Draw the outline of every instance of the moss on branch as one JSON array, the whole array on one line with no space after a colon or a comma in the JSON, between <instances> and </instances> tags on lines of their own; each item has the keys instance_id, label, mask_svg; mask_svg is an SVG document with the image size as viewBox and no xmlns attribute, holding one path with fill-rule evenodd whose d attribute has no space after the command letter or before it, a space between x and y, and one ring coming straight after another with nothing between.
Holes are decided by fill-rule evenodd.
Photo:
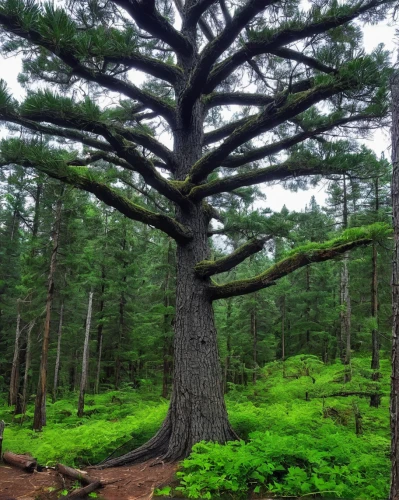
<instances>
[{"instance_id":1,"label":"moss on branch","mask_svg":"<svg viewBox=\"0 0 399 500\"><path fill-rule=\"evenodd\" d=\"M311 243L299 247L293 250L283 259L262 273L251 278L233 281L225 284L220 285L213 283L209 288L211 299L213 300L251 293L264 288L274 285L277 280L289 274L298 269L311 263L327 261L337 257L344 253L360 246L368 245L375 241L381 240L391 234L392 230L387 224L379 223L364 227L347 229L340 237L321 243Z\"/></svg>"}]
</instances>

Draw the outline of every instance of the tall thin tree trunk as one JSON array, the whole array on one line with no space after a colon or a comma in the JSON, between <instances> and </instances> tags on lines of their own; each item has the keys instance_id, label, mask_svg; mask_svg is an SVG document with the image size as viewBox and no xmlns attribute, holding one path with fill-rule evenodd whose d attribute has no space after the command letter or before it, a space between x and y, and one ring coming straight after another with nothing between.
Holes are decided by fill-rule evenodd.
<instances>
[{"instance_id":1,"label":"tall thin tree trunk","mask_svg":"<svg viewBox=\"0 0 399 500\"><path fill-rule=\"evenodd\" d=\"M224 393L228 393L228 382L231 381L231 375L229 378L229 372L231 368L232 347L231 344L231 331L232 327L231 323L232 309L232 298L227 298L226 319L226 328L227 332L226 339L226 355L224 377Z\"/></svg>"},{"instance_id":2,"label":"tall thin tree trunk","mask_svg":"<svg viewBox=\"0 0 399 500\"><path fill-rule=\"evenodd\" d=\"M25 365L23 384L21 405L22 407L22 413L24 414L26 413L27 401L28 388L29 380L29 374L31 359L31 334L33 329L35 325L35 319L29 325L27 331L27 342L26 346Z\"/></svg>"},{"instance_id":3,"label":"tall thin tree trunk","mask_svg":"<svg viewBox=\"0 0 399 500\"><path fill-rule=\"evenodd\" d=\"M392 77L391 82L392 106L392 162L393 166L391 190L393 215L394 239L394 247L392 273L392 308L393 318L392 341L392 364L391 387L390 415L391 429L391 461L392 459L390 494L390 500L399 500L399 71L396 71Z\"/></svg>"},{"instance_id":4,"label":"tall thin tree trunk","mask_svg":"<svg viewBox=\"0 0 399 500\"><path fill-rule=\"evenodd\" d=\"M92 304L93 294L92 290L89 294L88 309L87 314L85 334L83 353L82 364L82 371L81 376L79 397L78 404L77 416L82 418L84 411L84 398L86 390L87 384L88 373L89 355L89 345L90 333L92 310Z\"/></svg>"},{"instance_id":5,"label":"tall thin tree trunk","mask_svg":"<svg viewBox=\"0 0 399 500\"><path fill-rule=\"evenodd\" d=\"M59 243L61 221L62 205L62 197L64 190L64 186L57 201L56 208L55 222L52 239L52 252L50 262L50 268L48 280L46 303L46 314L43 333L42 348L40 367L39 380L35 403L35 408L33 426L33 430L41 431L42 427L46 425L46 401L47 379L48 354L51 320L51 315L54 293L54 281Z\"/></svg>"},{"instance_id":6,"label":"tall thin tree trunk","mask_svg":"<svg viewBox=\"0 0 399 500\"><path fill-rule=\"evenodd\" d=\"M255 293L254 300L254 305L251 311L251 329L253 348L253 374L252 378L253 380L253 384L256 384L257 380L257 343L258 339L257 318L257 304L256 300L258 295Z\"/></svg>"},{"instance_id":7,"label":"tall thin tree trunk","mask_svg":"<svg viewBox=\"0 0 399 500\"><path fill-rule=\"evenodd\" d=\"M17 299L17 309L16 332L15 337L13 358L11 372L10 380L9 397L9 405L12 406L16 404L17 400L17 395L19 384L19 357L20 343L21 329L20 322L21 324L20 303L20 299Z\"/></svg>"},{"instance_id":8,"label":"tall thin tree trunk","mask_svg":"<svg viewBox=\"0 0 399 500\"><path fill-rule=\"evenodd\" d=\"M120 295L119 304L119 317L118 336L118 340L116 352L115 369L115 389L118 389L120 381L121 363L121 347L122 341L124 337L125 325L125 302L126 304L124 289L127 280L127 276L125 274L122 279L122 284L123 288ZM126 240L126 230L122 244L122 251L124 252L126 248L127 241ZM124 258L122 267L124 270L127 266L127 262Z\"/></svg>"},{"instance_id":9,"label":"tall thin tree trunk","mask_svg":"<svg viewBox=\"0 0 399 500\"><path fill-rule=\"evenodd\" d=\"M58 384L59 371L60 367L61 347L62 331L63 323L64 305L64 301L62 301L60 309L59 318L58 330L57 339L57 349L55 367L54 375L53 394L53 402L55 402L57 398Z\"/></svg>"},{"instance_id":10,"label":"tall thin tree trunk","mask_svg":"<svg viewBox=\"0 0 399 500\"><path fill-rule=\"evenodd\" d=\"M341 299L340 324L341 352L341 358L345 368L344 381L348 383L351 379L351 306L349 288L349 271L348 267L349 259L349 252L345 252L343 256L341 271L341 286L340 295ZM343 177L343 227L345 230L348 226L348 206L346 180L345 174Z\"/></svg>"}]
</instances>

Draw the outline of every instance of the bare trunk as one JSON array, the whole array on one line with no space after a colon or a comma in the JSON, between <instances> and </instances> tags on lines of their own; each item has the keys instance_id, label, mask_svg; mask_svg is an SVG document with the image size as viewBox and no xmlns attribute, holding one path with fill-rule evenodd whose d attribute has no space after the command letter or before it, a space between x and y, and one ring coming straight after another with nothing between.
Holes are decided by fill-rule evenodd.
<instances>
[{"instance_id":1,"label":"bare trunk","mask_svg":"<svg viewBox=\"0 0 399 500\"><path fill-rule=\"evenodd\" d=\"M20 306L20 298L17 301L17 314L16 329L13 358L11 372L10 380L9 397L9 405L12 406L16 404L17 400L17 396L19 384L19 357L20 343L21 329L20 325L21 321Z\"/></svg>"},{"instance_id":2,"label":"bare trunk","mask_svg":"<svg viewBox=\"0 0 399 500\"><path fill-rule=\"evenodd\" d=\"M99 338L97 347L98 351L97 356L97 361L96 378L95 382L94 393L97 394L99 393L99 388L101 369L102 349L103 337L102 332Z\"/></svg>"},{"instance_id":3,"label":"bare trunk","mask_svg":"<svg viewBox=\"0 0 399 500\"><path fill-rule=\"evenodd\" d=\"M62 333L63 319L64 305L63 301L60 308L59 319L57 341L57 349L55 367L54 375L53 396L53 402L55 402L57 398L58 382L59 373L60 365L61 345Z\"/></svg>"},{"instance_id":4,"label":"bare trunk","mask_svg":"<svg viewBox=\"0 0 399 500\"><path fill-rule=\"evenodd\" d=\"M379 371L380 365L379 352L378 323L378 277L377 268L378 256L376 244L373 244L372 249L372 274L371 307L371 315L375 322L372 331L372 354L371 369L374 370L372 376L372 380L377 382L380 376ZM370 406L374 407L378 407L381 399L380 394L377 392L370 397Z\"/></svg>"},{"instance_id":5,"label":"bare trunk","mask_svg":"<svg viewBox=\"0 0 399 500\"><path fill-rule=\"evenodd\" d=\"M341 312L340 316L341 326L342 360L346 368L344 379L346 383L351 380L350 361L351 363L351 307L349 291L349 273L348 268L349 254L345 253L343 258L341 272Z\"/></svg>"},{"instance_id":6,"label":"bare trunk","mask_svg":"<svg viewBox=\"0 0 399 500\"><path fill-rule=\"evenodd\" d=\"M50 269L48 278L48 282L46 302L46 314L44 326L40 367L39 380L35 403L35 407L33 427L34 430L41 431L42 427L46 425L46 401L47 379L48 352L50 332L51 313L54 294L54 280L59 242L61 220L62 204L62 196L64 188L63 187L56 206L56 215L52 240L53 244L50 262Z\"/></svg>"},{"instance_id":7,"label":"bare trunk","mask_svg":"<svg viewBox=\"0 0 399 500\"><path fill-rule=\"evenodd\" d=\"M90 292L89 295L88 310L87 314L85 335L83 352L82 365L82 371L81 376L79 397L77 415L78 417L82 417L84 412L84 398L86 390L88 374L89 352L89 345L90 333L92 310L92 306L93 292Z\"/></svg>"},{"instance_id":8,"label":"bare trunk","mask_svg":"<svg viewBox=\"0 0 399 500\"><path fill-rule=\"evenodd\" d=\"M29 380L29 374L31 359L31 334L35 324L35 320L33 320L28 327L27 334L26 354L25 357L25 365L23 385L21 405L22 409L22 413L24 414L26 413L27 401L28 386Z\"/></svg>"},{"instance_id":9,"label":"bare trunk","mask_svg":"<svg viewBox=\"0 0 399 500\"><path fill-rule=\"evenodd\" d=\"M256 299L256 295L258 294L254 293L255 297L254 296L255 303L253 308L251 312L251 330L253 345L253 366L254 364L253 373L253 384L256 384L257 378L257 340L258 342L257 333L257 316Z\"/></svg>"},{"instance_id":10,"label":"bare trunk","mask_svg":"<svg viewBox=\"0 0 399 500\"><path fill-rule=\"evenodd\" d=\"M392 103L392 159L393 167L391 188L392 192L393 225L394 229L394 248L392 274L392 308L393 318L392 341L392 365L391 388L390 416L391 424L391 461L392 459L390 494L390 500L399 500L399 72L395 71L391 81Z\"/></svg>"}]
</instances>

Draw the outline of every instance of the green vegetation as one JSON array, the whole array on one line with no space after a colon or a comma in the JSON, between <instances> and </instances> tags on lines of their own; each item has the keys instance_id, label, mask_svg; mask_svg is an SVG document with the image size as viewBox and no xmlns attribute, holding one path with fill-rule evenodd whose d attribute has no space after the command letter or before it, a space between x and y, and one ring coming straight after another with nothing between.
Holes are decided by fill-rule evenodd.
<instances>
[{"instance_id":1,"label":"green vegetation","mask_svg":"<svg viewBox=\"0 0 399 500\"><path fill-rule=\"evenodd\" d=\"M251 491L286 496L297 496L319 494L324 497L352 499L381 499L387 497L389 469L389 442L388 415L390 363L385 358L381 363L381 379L377 387L383 398L380 408L370 408L368 394L376 388L376 383L370 381L369 358L357 358L352 361L352 381L344 385L342 364L324 365L316 356L297 355L284 362L270 362L262 369L256 385L245 386L230 384L227 402L230 419L241 440L223 446L213 443L198 443L188 459L182 462L178 475L180 483L175 490L191 498L214 498L228 492L236 497L245 496ZM154 434L166 414L167 401L159 398L159 388L151 386L147 389L110 391L100 395L88 396L84 419L75 416L76 396L48 404L48 426L39 434L31 430L32 408L28 410L24 422L19 423L23 416L13 416L4 403L0 413L7 420L4 447L15 452L28 452L37 457L40 463L52 465L58 461L77 466L95 463L105 458L117 448L127 442L129 447L139 446ZM355 410L360 411L363 433L356 435Z\"/></svg>"}]
</instances>

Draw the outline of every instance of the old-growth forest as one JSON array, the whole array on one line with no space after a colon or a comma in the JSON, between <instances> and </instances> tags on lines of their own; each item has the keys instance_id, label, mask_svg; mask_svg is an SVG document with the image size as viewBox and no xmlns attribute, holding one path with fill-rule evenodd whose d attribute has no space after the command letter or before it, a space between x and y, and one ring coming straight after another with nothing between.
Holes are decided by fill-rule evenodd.
<instances>
[{"instance_id":1,"label":"old-growth forest","mask_svg":"<svg viewBox=\"0 0 399 500\"><path fill-rule=\"evenodd\" d=\"M393 56L379 40L371 50L365 50L365 27L395 20L393 0L330 1L264 0L93 0L77 1L0 0L0 55L22 67L16 83L4 75L0 82L0 429L0 498L27 498L22 484L48 478L29 498L151 498L156 495L189 498L333 498L383 500L399 499L399 388L396 350L398 230L395 112L393 131L393 168L387 155L375 154L372 141L388 128L396 102ZM296 192L308 190L307 204L291 209ZM278 185L282 197L279 209L272 209L268 200ZM324 194L324 203L318 203L310 187Z\"/></svg>"}]
</instances>

